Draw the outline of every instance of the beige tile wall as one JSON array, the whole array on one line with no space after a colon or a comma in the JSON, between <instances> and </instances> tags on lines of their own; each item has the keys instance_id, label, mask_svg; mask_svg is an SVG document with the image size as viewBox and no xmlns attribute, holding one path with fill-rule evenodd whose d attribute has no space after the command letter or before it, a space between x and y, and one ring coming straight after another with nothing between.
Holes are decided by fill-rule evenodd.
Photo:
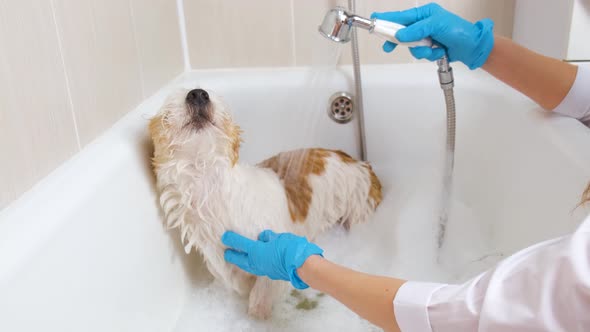
<instances>
[{"instance_id":1,"label":"beige tile wall","mask_svg":"<svg viewBox=\"0 0 590 332\"><path fill-rule=\"evenodd\" d=\"M68 95L65 75L63 70L53 17L46 14L51 12L50 3L33 0L18 0L10 1L0 0L0 159L0 208L14 198L78 150L77 139Z\"/></svg>"},{"instance_id":2,"label":"beige tile wall","mask_svg":"<svg viewBox=\"0 0 590 332\"><path fill-rule=\"evenodd\" d=\"M317 28L325 12L336 5L347 5L347 0L253 0L249 1L237 0L185 0L185 9L187 25L187 34L191 63L194 68L236 67L253 66L282 66L322 64L333 60L334 46L327 43L317 32ZM511 36L512 30L515 0L443 0L438 3L468 19L473 21L486 17L492 18L496 23L496 31L502 35ZM359 44L362 63L405 63L414 61L407 49L401 48L392 54L382 53L380 40L374 37L366 38L366 31L359 31ZM401 10L430 2L422 0L357 0L357 13L366 16L375 11ZM341 63L350 63L350 47L345 47L341 59Z\"/></svg>"},{"instance_id":3,"label":"beige tile wall","mask_svg":"<svg viewBox=\"0 0 590 332\"><path fill-rule=\"evenodd\" d=\"M133 17L135 24L135 34L139 52L139 57L141 68L143 95L148 96L153 94L161 87L163 83L167 82L184 70L176 4L174 0L131 0Z\"/></svg>"},{"instance_id":4,"label":"beige tile wall","mask_svg":"<svg viewBox=\"0 0 590 332\"><path fill-rule=\"evenodd\" d=\"M17 197L96 137L158 88L182 72L183 63L175 0L0 0L0 90L0 209Z\"/></svg>"},{"instance_id":5,"label":"beige tile wall","mask_svg":"<svg viewBox=\"0 0 590 332\"><path fill-rule=\"evenodd\" d=\"M293 52L291 2L287 0L185 0L185 17L191 64L195 68L265 66L288 66L294 64Z\"/></svg>"}]
</instances>

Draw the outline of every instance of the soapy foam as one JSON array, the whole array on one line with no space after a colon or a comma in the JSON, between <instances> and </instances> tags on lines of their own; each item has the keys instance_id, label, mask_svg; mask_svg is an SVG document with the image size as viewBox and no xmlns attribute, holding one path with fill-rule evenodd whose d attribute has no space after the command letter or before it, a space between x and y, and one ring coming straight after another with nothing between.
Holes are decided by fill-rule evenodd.
<instances>
[{"instance_id":1,"label":"soapy foam","mask_svg":"<svg viewBox=\"0 0 590 332\"><path fill-rule=\"evenodd\" d=\"M312 290L303 291L296 296L287 293L286 298L275 305L271 319L267 321L258 321L251 318L246 314L247 308L247 299L239 297L234 293L227 291L220 283L214 282L206 287L194 291L187 300L187 304L174 331L178 332L201 331L217 331L221 332L230 331L285 331L289 332L304 331L378 331L378 329L362 319L328 296L324 296ZM307 298L311 301L317 301L317 307L309 310L296 308L303 297Z\"/></svg>"},{"instance_id":2,"label":"soapy foam","mask_svg":"<svg viewBox=\"0 0 590 332\"><path fill-rule=\"evenodd\" d=\"M432 179L426 177L422 182L416 183L399 178L395 186L391 186L387 175L383 176L386 197L369 224L355 225L349 233L338 226L316 240L325 251L326 258L350 268L369 273L430 282L455 282L464 281L490 266L503 257L502 253L489 252L489 240L477 221L482 219L466 204L455 196L451 201L451 210L447 232L448 243L439 251L436 242L439 187L431 183L441 183L433 180L438 174L431 169ZM379 329L358 316L329 296L318 296L315 290L307 290L296 296L288 294L275 305L271 320L262 322L254 320L247 315L247 299L227 290L219 282L213 281L206 285L196 287L186 300L186 304L174 332L203 331L379 331ZM297 309L297 305L307 298L309 302L317 301L317 306L310 310ZM378 174L384 170L376 168Z\"/></svg>"}]
</instances>

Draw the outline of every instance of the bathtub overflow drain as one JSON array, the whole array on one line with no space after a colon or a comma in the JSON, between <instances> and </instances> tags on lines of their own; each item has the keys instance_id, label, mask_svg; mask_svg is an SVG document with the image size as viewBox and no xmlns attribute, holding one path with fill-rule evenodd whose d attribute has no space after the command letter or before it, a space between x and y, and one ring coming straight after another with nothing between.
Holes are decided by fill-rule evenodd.
<instances>
[{"instance_id":1,"label":"bathtub overflow drain","mask_svg":"<svg viewBox=\"0 0 590 332\"><path fill-rule=\"evenodd\" d=\"M338 92L331 96L329 101L328 114L334 121L342 124L347 123L352 120L353 117L354 105L352 96L348 93L344 92Z\"/></svg>"}]
</instances>

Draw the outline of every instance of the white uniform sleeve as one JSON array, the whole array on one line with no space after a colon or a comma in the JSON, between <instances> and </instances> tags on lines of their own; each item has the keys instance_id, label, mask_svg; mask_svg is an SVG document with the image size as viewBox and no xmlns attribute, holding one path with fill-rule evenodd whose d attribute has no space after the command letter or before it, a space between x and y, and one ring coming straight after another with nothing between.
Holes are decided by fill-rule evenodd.
<instances>
[{"instance_id":1,"label":"white uniform sleeve","mask_svg":"<svg viewBox=\"0 0 590 332\"><path fill-rule=\"evenodd\" d=\"M568 94L564 99L553 111L560 114L578 119L587 125L590 125L590 65L586 64L579 64L575 81Z\"/></svg>"},{"instance_id":2,"label":"white uniform sleeve","mask_svg":"<svg viewBox=\"0 0 590 332\"><path fill-rule=\"evenodd\" d=\"M590 331L590 216L574 234L541 243L523 250L502 261L493 269L482 274L462 285L429 284L414 282L406 282L399 290L394 300L394 309L396 318L402 332L511 331Z\"/></svg>"}]
</instances>

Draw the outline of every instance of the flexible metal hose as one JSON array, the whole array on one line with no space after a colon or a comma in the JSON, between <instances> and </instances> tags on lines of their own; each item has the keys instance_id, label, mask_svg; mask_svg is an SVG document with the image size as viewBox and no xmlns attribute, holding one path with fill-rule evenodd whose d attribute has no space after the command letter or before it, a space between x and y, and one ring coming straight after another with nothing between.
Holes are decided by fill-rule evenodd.
<instances>
[{"instance_id":1,"label":"flexible metal hose","mask_svg":"<svg viewBox=\"0 0 590 332\"><path fill-rule=\"evenodd\" d=\"M355 102L358 118L358 128L360 139L360 157L362 161L366 161L367 156L366 149L366 140L364 118L364 108L362 88L362 83L360 65L360 60L357 33L356 29L352 29L351 34L353 69L354 73L355 95ZM349 11L352 13L356 12L356 0L348 0Z\"/></svg>"},{"instance_id":2,"label":"flexible metal hose","mask_svg":"<svg viewBox=\"0 0 590 332\"><path fill-rule=\"evenodd\" d=\"M452 69L449 64L448 58L446 56L437 61L439 81L444 94L447 114L447 127L445 165L443 176L443 188L439 218L437 240L438 248L441 248L444 242L449 211L452 185L452 179L454 164L456 117L455 112L454 85L454 81ZM360 67L360 60L357 33L356 29L352 29L351 34L353 67L355 84L355 99L358 118L358 126L361 148L361 160L366 161L366 141L364 119L364 108L362 88L362 81ZM356 13L356 0L348 0L348 5L350 12Z\"/></svg>"},{"instance_id":3,"label":"flexible metal hose","mask_svg":"<svg viewBox=\"0 0 590 332\"><path fill-rule=\"evenodd\" d=\"M452 188L452 182L454 163L456 122L454 89L454 81L452 69L449 64L447 56L437 62L438 66L438 73L440 85L443 90L447 114L446 147L444 172L443 175L443 186L440 211L439 216L437 239L438 248L440 249L444 242L450 206L450 200Z\"/></svg>"}]
</instances>

